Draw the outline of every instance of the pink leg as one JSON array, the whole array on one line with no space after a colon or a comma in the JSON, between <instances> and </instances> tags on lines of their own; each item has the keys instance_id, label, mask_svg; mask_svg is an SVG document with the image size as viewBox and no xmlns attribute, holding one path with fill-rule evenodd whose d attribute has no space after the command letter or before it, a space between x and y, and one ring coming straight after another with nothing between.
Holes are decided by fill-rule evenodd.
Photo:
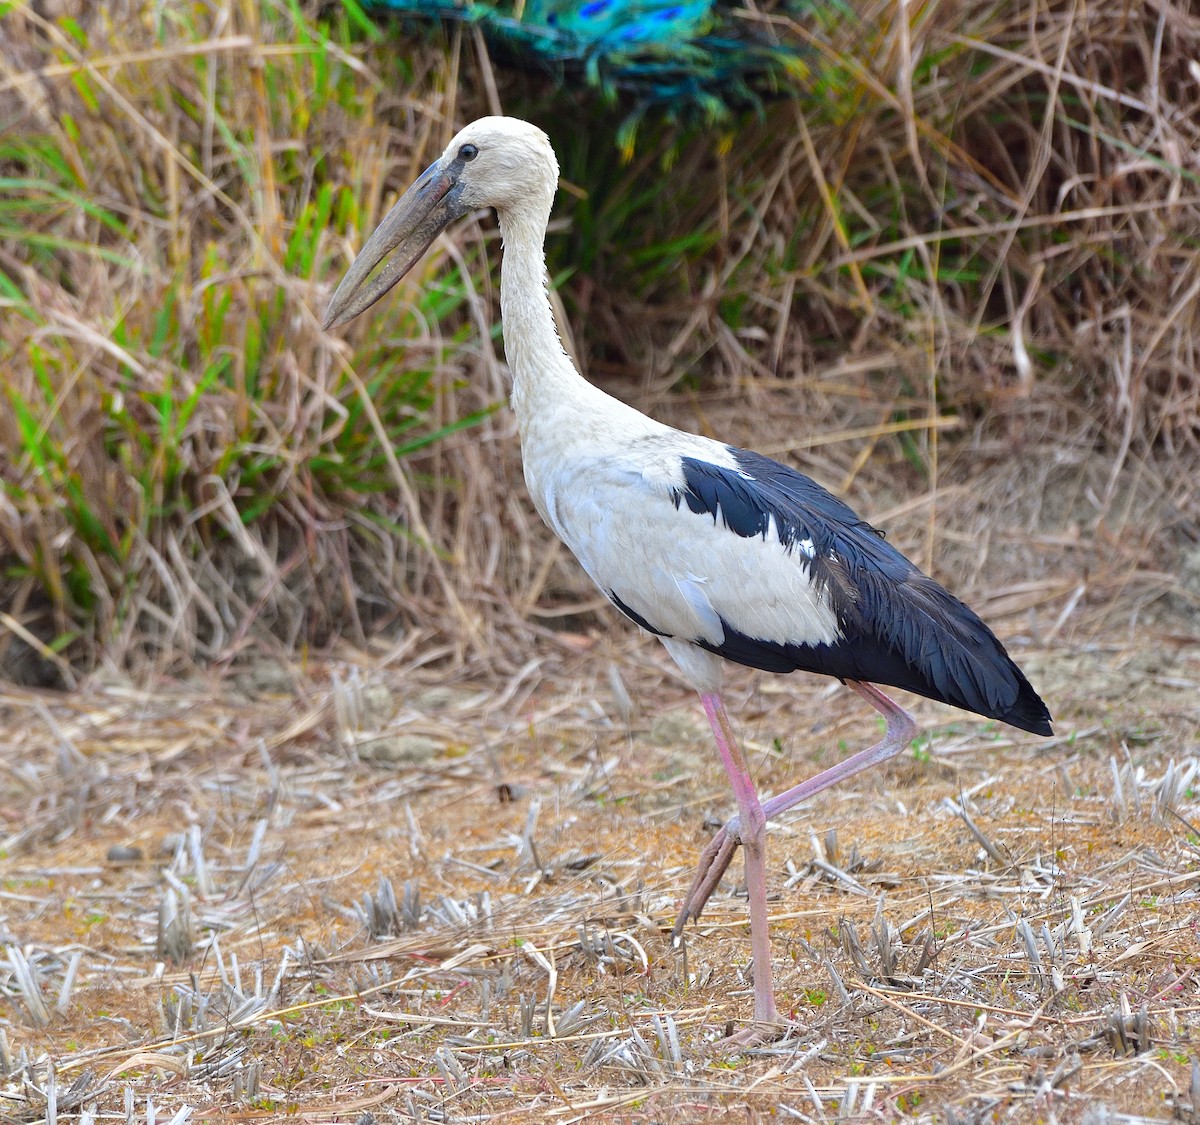
<instances>
[{"instance_id":1,"label":"pink leg","mask_svg":"<svg viewBox=\"0 0 1200 1125\"><path fill-rule=\"evenodd\" d=\"M735 737L719 693L702 693L702 702L708 718L738 806L739 838L745 849L746 878L749 898L753 981L755 1001L755 1020L757 1025L774 1025L779 1023L773 988L773 974L768 926L765 851L765 816L752 780L745 756Z\"/></svg>"},{"instance_id":2,"label":"pink leg","mask_svg":"<svg viewBox=\"0 0 1200 1125\"><path fill-rule=\"evenodd\" d=\"M762 803L761 814L767 820L864 770L888 760L905 749L916 735L916 724L907 712L872 684L847 680L846 685L863 697L884 716L887 724L884 736L878 743L833 766L812 778ZM739 814L726 823L702 852L698 870L673 930L675 938L680 935L689 917L699 920L700 913L727 868L738 845L745 841L740 801ZM733 771L726 758L726 768L732 781ZM749 855L747 865L749 888Z\"/></svg>"}]
</instances>

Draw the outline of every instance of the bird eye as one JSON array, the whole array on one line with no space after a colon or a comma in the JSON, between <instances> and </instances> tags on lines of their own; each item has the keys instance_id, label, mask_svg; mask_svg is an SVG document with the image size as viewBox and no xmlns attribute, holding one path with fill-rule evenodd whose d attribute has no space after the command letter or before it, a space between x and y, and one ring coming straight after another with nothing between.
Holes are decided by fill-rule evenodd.
<instances>
[{"instance_id":1,"label":"bird eye","mask_svg":"<svg viewBox=\"0 0 1200 1125\"><path fill-rule=\"evenodd\" d=\"M473 160L477 157L479 150L474 144L467 143L461 146L458 155L459 159L465 162Z\"/></svg>"}]
</instances>

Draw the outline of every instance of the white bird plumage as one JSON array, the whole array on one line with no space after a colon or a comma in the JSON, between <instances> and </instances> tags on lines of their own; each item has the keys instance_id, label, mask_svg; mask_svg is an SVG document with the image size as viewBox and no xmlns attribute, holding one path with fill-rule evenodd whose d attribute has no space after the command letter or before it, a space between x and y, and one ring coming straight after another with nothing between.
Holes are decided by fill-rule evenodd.
<instances>
[{"instance_id":1,"label":"white bird plumage","mask_svg":"<svg viewBox=\"0 0 1200 1125\"><path fill-rule=\"evenodd\" d=\"M465 127L393 208L360 252L330 303L325 326L343 323L367 308L403 276L446 224L480 207L497 211L502 235L501 312L527 486L540 515L614 604L635 622L658 635L702 699L740 811L705 849L675 930L701 911L739 844L745 847L756 1007L752 1036L779 1025L772 980L766 909L765 819L903 750L916 731L910 716L871 683L896 685L1042 734L1050 733L1048 711L998 641L972 612L919 571L840 501L794 470L758 455L662 425L582 379L561 345L547 296L543 244L558 179L558 164L547 136L533 125L511 118L485 117ZM761 802L719 696L724 658L773 671L807 670L837 676L880 712L888 724L882 741L782 794Z\"/></svg>"}]
</instances>

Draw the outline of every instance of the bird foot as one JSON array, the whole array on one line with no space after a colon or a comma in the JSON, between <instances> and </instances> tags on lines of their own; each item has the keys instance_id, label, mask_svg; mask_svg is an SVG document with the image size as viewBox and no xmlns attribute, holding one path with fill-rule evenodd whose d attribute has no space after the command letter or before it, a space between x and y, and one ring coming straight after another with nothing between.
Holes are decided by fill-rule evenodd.
<instances>
[{"instance_id":1,"label":"bird foot","mask_svg":"<svg viewBox=\"0 0 1200 1125\"><path fill-rule=\"evenodd\" d=\"M745 1027L722 1038L715 1043L715 1047L720 1051L733 1053L737 1051L761 1046L781 1040L798 1027L795 1023L777 1017L774 1021L755 1021Z\"/></svg>"},{"instance_id":2,"label":"bird foot","mask_svg":"<svg viewBox=\"0 0 1200 1125\"><path fill-rule=\"evenodd\" d=\"M737 849L741 844L739 817L734 816L720 830L706 846L701 853L697 871L672 931L673 941L678 941L689 919L698 920L703 909L728 867Z\"/></svg>"}]
</instances>

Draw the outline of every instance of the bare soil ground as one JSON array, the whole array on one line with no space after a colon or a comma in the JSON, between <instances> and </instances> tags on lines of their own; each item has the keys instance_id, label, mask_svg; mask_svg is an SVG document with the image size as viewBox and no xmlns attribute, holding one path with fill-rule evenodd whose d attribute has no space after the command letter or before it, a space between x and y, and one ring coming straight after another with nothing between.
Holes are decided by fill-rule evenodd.
<instances>
[{"instance_id":1,"label":"bare soil ground","mask_svg":"<svg viewBox=\"0 0 1200 1125\"><path fill-rule=\"evenodd\" d=\"M73 694L0 691L6 751L0 766L4 860L0 897L3 1120L265 1121L524 1120L890 1119L1116 1121L1199 1118L1200 922L1200 650L1152 627L1142 644L1015 645L1015 652L1056 710L1057 737L1044 741L918 702L924 733L912 755L772 825L773 941L778 988L795 1029L782 1042L732 1055L715 1042L751 1014L746 915L737 862L682 950L672 950L669 930L699 847L732 805L701 714L656 643L628 632L549 639L509 683L453 681L397 648L296 669L262 665L224 679L140 690L97 682ZM728 697L764 790L776 790L872 737L875 721L851 694L826 681L734 673Z\"/></svg>"}]
</instances>

